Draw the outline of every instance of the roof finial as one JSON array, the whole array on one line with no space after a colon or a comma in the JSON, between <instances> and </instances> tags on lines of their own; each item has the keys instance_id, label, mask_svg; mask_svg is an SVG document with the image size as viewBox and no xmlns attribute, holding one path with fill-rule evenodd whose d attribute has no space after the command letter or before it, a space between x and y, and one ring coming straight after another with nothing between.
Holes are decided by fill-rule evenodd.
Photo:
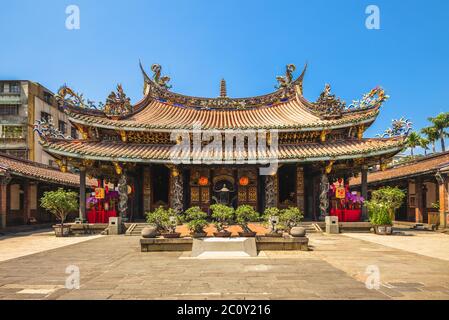
<instances>
[{"instance_id":1,"label":"roof finial","mask_svg":"<svg viewBox=\"0 0 449 320\"><path fill-rule=\"evenodd\" d=\"M227 96L226 81L223 79L221 79L220 86L220 97L222 98L226 98Z\"/></svg>"}]
</instances>

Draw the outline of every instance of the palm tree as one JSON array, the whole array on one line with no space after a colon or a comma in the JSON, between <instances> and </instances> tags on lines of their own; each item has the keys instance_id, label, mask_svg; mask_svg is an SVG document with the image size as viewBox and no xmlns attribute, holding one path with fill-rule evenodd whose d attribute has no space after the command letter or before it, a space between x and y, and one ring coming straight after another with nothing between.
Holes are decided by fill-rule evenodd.
<instances>
[{"instance_id":1,"label":"palm tree","mask_svg":"<svg viewBox=\"0 0 449 320\"><path fill-rule=\"evenodd\" d=\"M427 119L431 122L432 122L433 126L432 126L436 131L440 140L441 144L442 150L444 153L446 151L445 146L445 137L449 137L449 133L445 130L449 127L449 112L444 112L446 113L441 113L435 117L431 117Z\"/></svg>"},{"instance_id":2,"label":"palm tree","mask_svg":"<svg viewBox=\"0 0 449 320\"><path fill-rule=\"evenodd\" d=\"M432 152L435 153L436 153L436 143L435 143L439 138L438 132L436 131L434 127L426 127L422 129L421 130L421 134L425 135L428 142L432 144Z\"/></svg>"},{"instance_id":3,"label":"palm tree","mask_svg":"<svg viewBox=\"0 0 449 320\"><path fill-rule=\"evenodd\" d=\"M429 149L428 144L429 146L429 142L430 143L428 139L426 138L421 137L419 143L420 141L419 145L424 151L425 156L427 156L427 152Z\"/></svg>"},{"instance_id":4,"label":"palm tree","mask_svg":"<svg viewBox=\"0 0 449 320\"><path fill-rule=\"evenodd\" d=\"M414 149L419 146L420 146L421 139L422 139L419 134L415 132L411 132L407 138L407 139L406 143L407 147L411 149L411 156L414 157Z\"/></svg>"}]
</instances>

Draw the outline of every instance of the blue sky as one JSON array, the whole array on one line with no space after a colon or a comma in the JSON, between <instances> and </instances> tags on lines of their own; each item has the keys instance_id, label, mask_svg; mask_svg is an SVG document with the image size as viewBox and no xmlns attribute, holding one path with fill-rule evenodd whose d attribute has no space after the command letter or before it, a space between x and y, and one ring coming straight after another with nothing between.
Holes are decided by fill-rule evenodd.
<instances>
[{"instance_id":1,"label":"blue sky","mask_svg":"<svg viewBox=\"0 0 449 320\"><path fill-rule=\"evenodd\" d=\"M391 96L374 126L367 133L372 136L383 131L394 117L408 116L418 129L427 123L426 118L449 109L448 95L449 79L449 0L405 1L401 0L279 1L199 1L145 1L141 0L111 1L72 0L68 1L1 0L0 27L2 34L0 54L0 79L29 79L39 82L55 92L62 83L67 83L93 100L104 100L117 83L122 83L127 93L135 103L142 95L142 80L138 65L139 58L148 69L153 62L163 65L163 72L172 78L173 90L181 93L202 96L218 96L221 77L227 80L229 96L237 97L264 94L274 90L275 76L283 73L287 63L295 63L300 70L306 61L310 64L304 87L306 99L314 101L328 81L332 85L334 93L348 101L354 100L377 85L382 85ZM365 26L365 9L370 3L380 7L381 30L368 30ZM65 29L66 7L75 3L80 9L80 30Z\"/></svg>"}]
</instances>

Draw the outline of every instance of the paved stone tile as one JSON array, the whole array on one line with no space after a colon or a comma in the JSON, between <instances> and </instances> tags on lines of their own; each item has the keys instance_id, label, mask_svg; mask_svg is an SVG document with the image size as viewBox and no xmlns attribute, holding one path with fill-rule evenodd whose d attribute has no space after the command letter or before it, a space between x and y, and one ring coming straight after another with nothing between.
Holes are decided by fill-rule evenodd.
<instances>
[{"instance_id":1,"label":"paved stone tile","mask_svg":"<svg viewBox=\"0 0 449 320\"><path fill-rule=\"evenodd\" d=\"M169 299L378 299L424 299L428 298L449 299L449 273L449 262L413 253L342 235L328 236L314 233L310 238L315 248L314 252L266 252L266 258L231 260L209 260L179 259L183 253L141 253L138 238L122 236L109 236L41 252L0 263L0 299ZM65 271L68 265L79 266L82 285L79 290L59 289L48 295L17 294L23 288L44 288L52 286L64 286L67 275ZM382 285L380 290L369 290L365 287L366 269L368 265L376 265L380 268Z\"/></svg>"}]
</instances>

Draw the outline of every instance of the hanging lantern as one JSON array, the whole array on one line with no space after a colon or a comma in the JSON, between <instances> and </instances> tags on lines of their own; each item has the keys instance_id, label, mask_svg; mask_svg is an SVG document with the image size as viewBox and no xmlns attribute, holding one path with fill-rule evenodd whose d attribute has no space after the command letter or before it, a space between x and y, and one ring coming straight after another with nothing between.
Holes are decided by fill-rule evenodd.
<instances>
[{"instance_id":1,"label":"hanging lantern","mask_svg":"<svg viewBox=\"0 0 449 320\"><path fill-rule=\"evenodd\" d=\"M246 176L242 176L239 180L239 184L242 186L247 186L249 183L249 178Z\"/></svg>"},{"instance_id":2,"label":"hanging lantern","mask_svg":"<svg viewBox=\"0 0 449 320\"><path fill-rule=\"evenodd\" d=\"M201 176L198 181L198 182L200 186L204 186L208 185L209 181L207 177Z\"/></svg>"}]
</instances>

